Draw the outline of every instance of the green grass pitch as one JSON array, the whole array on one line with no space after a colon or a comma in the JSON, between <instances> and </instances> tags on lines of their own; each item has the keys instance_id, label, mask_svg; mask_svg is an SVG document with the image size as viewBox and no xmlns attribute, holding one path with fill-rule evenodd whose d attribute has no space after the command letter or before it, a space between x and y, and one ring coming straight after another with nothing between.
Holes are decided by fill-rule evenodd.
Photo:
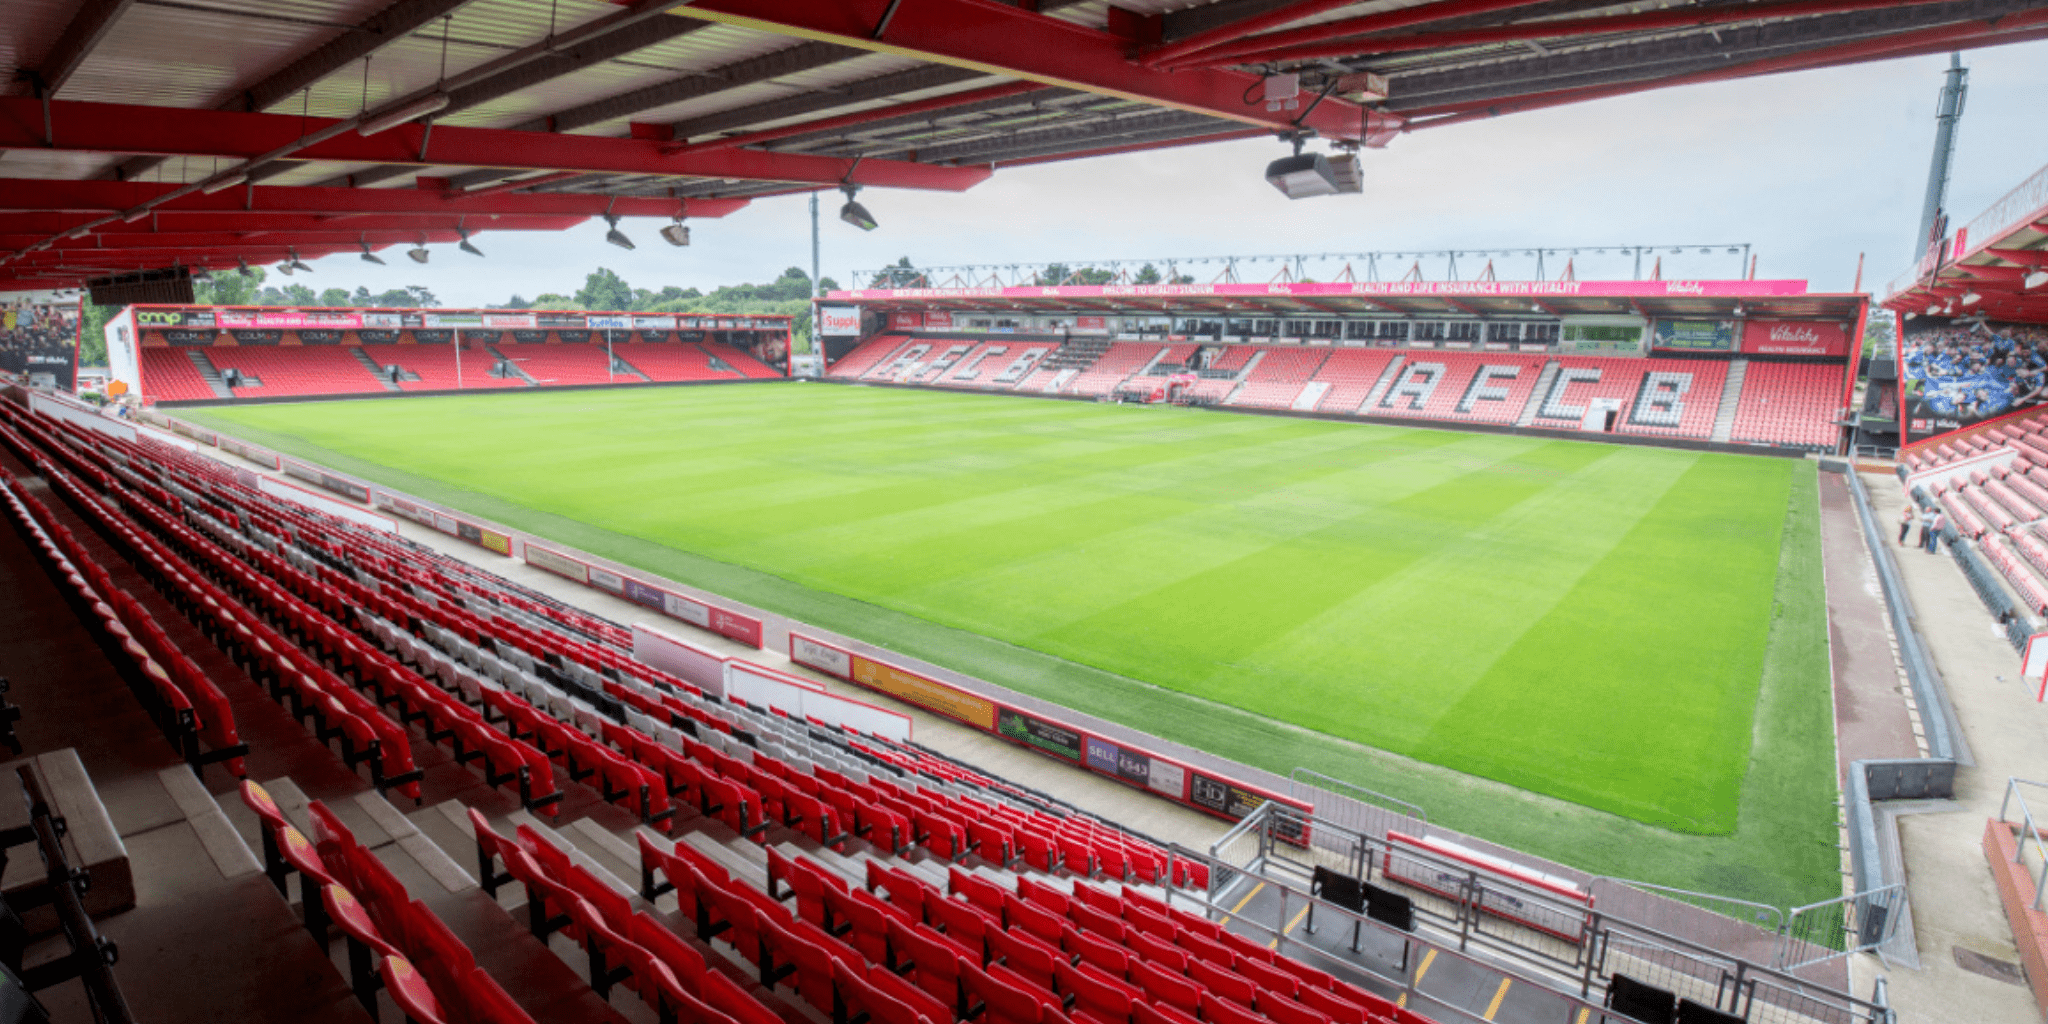
<instances>
[{"instance_id":1,"label":"green grass pitch","mask_svg":"<svg viewBox=\"0 0 2048 1024\"><path fill-rule=\"evenodd\" d=\"M1583 841L1607 830L1639 845L1609 870L1786 897L1826 887L1832 851L1832 755L1811 464L1789 460L1351 423L810 384L287 404L193 411L192 418L540 534L1283 773L1300 763L1432 806L1536 808L1534 824L1477 831L1586 865Z\"/></svg>"}]
</instances>

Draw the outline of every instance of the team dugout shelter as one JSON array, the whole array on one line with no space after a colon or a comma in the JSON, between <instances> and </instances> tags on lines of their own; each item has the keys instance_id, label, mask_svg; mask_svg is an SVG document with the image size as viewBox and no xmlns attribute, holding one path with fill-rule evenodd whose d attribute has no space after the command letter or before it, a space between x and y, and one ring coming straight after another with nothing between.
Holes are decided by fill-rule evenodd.
<instances>
[{"instance_id":1,"label":"team dugout shelter","mask_svg":"<svg viewBox=\"0 0 2048 1024\"><path fill-rule=\"evenodd\" d=\"M1429 420L1484 429L1589 432L1659 443L1742 445L1824 452L1841 450L1868 303L1862 295L1810 293L1804 281L1418 281L878 289L834 292L820 315L830 378L858 382L1006 391L1061 397L1187 404L1393 421Z\"/></svg>"},{"instance_id":2,"label":"team dugout shelter","mask_svg":"<svg viewBox=\"0 0 2048 1024\"><path fill-rule=\"evenodd\" d=\"M308 308L132 305L111 319L105 328L113 395L138 395L144 404L280 399L389 393L737 381L783 377L787 372L791 317L771 315L660 314L588 311Z\"/></svg>"}]
</instances>

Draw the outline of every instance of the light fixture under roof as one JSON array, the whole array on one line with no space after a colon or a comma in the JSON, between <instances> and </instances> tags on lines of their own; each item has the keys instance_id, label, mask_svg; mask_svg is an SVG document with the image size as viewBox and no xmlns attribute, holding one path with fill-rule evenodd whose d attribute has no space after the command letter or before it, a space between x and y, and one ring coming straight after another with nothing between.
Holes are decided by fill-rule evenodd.
<instances>
[{"instance_id":1,"label":"light fixture under roof","mask_svg":"<svg viewBox=\"0 0 2048 1024\"><path fill-rule=\"evenodd\" d=\"M856 200L855 196L859 190L858 186L848 184L840 186L848 201L842 206L839 216L845 222L865 231L875 230L878 226L878 222L867 208Z\"/></svg>"},{"instance_id":2,"label":"light fixture under roof","mask_svg":"<svg viewBox=\"0 0 2048 1024\"><path fill-rule=\"evenodd\" d=\"M385 261L374 253L365 239L360 242L362 248L361 259L366 262L372 263L378 265L385 265Z\"/></svg>"},{"instance_id":3,"label":"light fixture under roof","mask_svg":"<svg viewBox=\"0 0 2048 1024\"><path fill-rule=\"evenodd\" d=\"M288 249L289 265L294 271L312 272L313 268L301 260L296 254L295 249Z\"/></svg>"},{"instance_id":4,"label":"light fixture under roof","mask_svg":"<svg viewBox=\"0 0 2048 1024\"><path fill-rule=\"evenodd\" d=\"M253 273L252 269L245 259L239 258L237 260L239 274L245 276L249 276Z\"/></svg>"},{"instance_id":5,"label":"light fixture under roof","mask_svg":"<svg viewBox=\"0 0 2048 1024\"><path fill-rule=\"evenodd\" d=\"M290 276L294 273L291 261L287 260L277 264L276 268L283 276Z\"/></svg>"},{"instance_id":6,"label":"light fixture under roof","mask_svg":"<svg viewBox=\"0 0 2048 1024\"><path fill-rule=\"evenodd\" d=\"M609 226L605 239L609 243L626 250L634 250L635 246L631 239L618 229L619 216L608 213L604 217Z\"/></svg>"},{"instance_id":7,"label":"light fixture under roof","mask_svg":"<svg viewBox=\"0 0 2048 1024\"><path fill-rule=\"evenodd\" d=\"M659 233L669 244L679 247L688 246L690 242L690 230L681 220L677 221L660 229Z\"/></svg>"},{"instance_id":8,"label":"light fixture under roof","mask_svg":"<svg viewBox=\"0 0 2048 1024\"><path fill-rule=\"evenodd\" d=\"M457 231L460 238L458 249L476 256L481 257L485 255L481 250L474 246L466 229L462 224L458 223Z\"/></svg>"},{"instance_id":9,"label":"light fixture under roof","mask_svg":"<svg viewBox=\"0 0 2048 1024\"><path fill-rule=\"evenodd\" d=\"M2048 269L2040 269L2027 274L2023 280L2023 288L2032 289L2048 283Z\"/></svg>"},{"instance_id":10,"label":"light fixture under roof","mask_svg":"<svg viewBox=\"0 0 2048 1024\"><path fill-rule=\"evenodd\" d=\"M1963 306L1971 306L1980 302L1984 296L1974 291L1967 291L1960 297L1960 301Z\"/></svg>"},{"instance_id":11,"label":"light fixture under roof","mask_svg":"<svg viewBox=\"0 0 2048 1024\"><path fill-rule=\"evenodd\" d=\"M429 262L431 252L423 246L417 246L406 251L406 255L413 261L418 264L425 264Z\"/></svg>"}]
</instances>

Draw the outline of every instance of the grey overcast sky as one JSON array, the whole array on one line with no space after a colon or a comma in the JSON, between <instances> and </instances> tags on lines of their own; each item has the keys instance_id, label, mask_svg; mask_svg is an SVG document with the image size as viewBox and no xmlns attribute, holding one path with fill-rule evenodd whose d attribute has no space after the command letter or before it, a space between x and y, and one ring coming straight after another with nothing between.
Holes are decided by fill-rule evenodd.
<instances>
[{"instance_id":1,"label":"grey overcast sky","mask_svg":"<svg viewBox=\"0 0 2048 1024\"><path fill-rule=\"evenodd\" d=\"M1761 277L1808 279L1815 290L1848 290L1859 252L1869 254L1864 287L1879 290L1908 264L1925 184L1945 56L1926 57L1660 91L1414 133L1363 155L1367 192L1290 202L1265 183L1260 172L1284 147L1259 139L1008 169L959 194L871 190L860 196L882 225L868 234L837 221L838 195L821 195L823 274L849 286L849 272L909 258L918 265L1371 250L1754 243ZM511 296L574 291L593 267L610 267L636 287L699 287L767 280L810 261L807 196L765 199L721 220L692 221L693 246L673 249L656 235L660 219L621 222L640 248L630 253L605 244L601 220L564 233L495 233L478 236L483 261L440 245L426 268L399 258L380 268L343 255L319 260L316 274L295 278L318 288L423 284L448 305L496 305ZM2048 161L2048 41L1966 52L1972 76L1947 206L1963 224ZM1717 253L1667 258L1666 277L1737 277L1739 258ZM1628 261L1587 255L1578 260L1580 280L1630 277ZM1528 278L1532 260L1500 263L1501 278ZM1428 278L1442 277L1441 261L1424 265ZM1464 259L1463 277L1480 268Z\"/></svg>"}]
</instances>

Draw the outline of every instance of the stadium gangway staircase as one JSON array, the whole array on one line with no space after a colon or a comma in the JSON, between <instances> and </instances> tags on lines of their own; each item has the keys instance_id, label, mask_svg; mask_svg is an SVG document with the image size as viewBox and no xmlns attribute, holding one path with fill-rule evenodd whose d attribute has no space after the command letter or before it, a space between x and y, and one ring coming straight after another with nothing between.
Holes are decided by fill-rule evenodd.
<instances>
[{"instance_id":1,"label":"stadium gangway staircase","mask_svg":"<svg viewBox=\"0 0 2048 1024\"><path fill-rule=\"evenodd\" d=\"M1466 863L1406 848L1270 802L1238 824L1205 854L1173 844L1171 858L1206 864L1214 884L1204 893L1176 889L1169 899L1194 902L1198 910L1331 973L1397 993L1406 1006L1423 1005L1444 1024L1502 1019L1577 1020L1584 1009L1597 1021L1615 975L1652 985L1752 1024L1893 1024L1888 1009L1798 974L1632 922ZM1366 884L1367 908L1356 912L1321 897L1328 871ZM1775 955L1789 939L1766 936ZM1308 846L1287 837L1311 836Z\"/></svg>"}]
</instances>

